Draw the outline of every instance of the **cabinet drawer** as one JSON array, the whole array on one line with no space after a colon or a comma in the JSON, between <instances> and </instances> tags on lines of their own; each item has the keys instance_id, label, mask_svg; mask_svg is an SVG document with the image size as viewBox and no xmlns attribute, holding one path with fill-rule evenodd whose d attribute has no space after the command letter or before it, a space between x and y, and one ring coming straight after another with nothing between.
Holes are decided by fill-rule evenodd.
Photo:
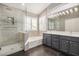
<instances>
[{"instance_id":1,"label":"cabinet drawer","mask_svg":"<svg viewBox=\"0 0 79 59\"><path fill-rule=\"evenodd\" d=\"M52 41L59 41L59 38L53 38Z\"/></svg>"},{"instance_id":2,"label":"cabinet drawer","mask_svg":"<svg viewBox=\"0 0 79 59\"><path fill-rule=\"evenodd\" d=\"M71 38L72 37L66 36L60 36L60 39L70 40Z\"/></svg>"},{"instance_id":3,"label":"cabinet drawer","mask_svg":"<svg viewBox=\"0 0 79 59\"><path fill-rule=\"evenodd\" d=\"M51 34L43 34L43 39L45 39L50 38L51 40Z\"/></svg>"},{"instance_id":4,"label":"cabinet drawer","mask_svg":"<svg viewBox=\"0 0 79 59\"><path fill-rule=\"evenodd\" d=\"M59 38L59 35L52 35L52 38Z\"/></svg>"}]
</instances>

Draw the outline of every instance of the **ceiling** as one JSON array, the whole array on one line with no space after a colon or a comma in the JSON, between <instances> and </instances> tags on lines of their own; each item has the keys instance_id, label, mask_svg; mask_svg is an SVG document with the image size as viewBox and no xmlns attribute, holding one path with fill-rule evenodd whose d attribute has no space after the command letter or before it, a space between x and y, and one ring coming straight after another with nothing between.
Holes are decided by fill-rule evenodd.
<instances>
[{"instance_id":1,"label":"ceiling","mask_svg":"<svg viewBox=\"0 0 79 59\"><path fill-rule=\"evenodd\" d=\"M37 14L41 13L44 9L48 7L48 5L51 5L48 3L28 3L26 4L27 8L27 11Z\"/></svg>"},{"instance_id":2,"label":"ceiling","mask_svg":"<svg viewBox=\"0 0 79 59\"><path fill-rule=\"evenodd\" d=\"M44 9L48 7L51 3L23 3L25 4L19 3L4 3L5 5L16 8L30 12L34 14L40 14ZM58 3L53 3L51 4L56 5Z\"/></svg>"}]
</instances>

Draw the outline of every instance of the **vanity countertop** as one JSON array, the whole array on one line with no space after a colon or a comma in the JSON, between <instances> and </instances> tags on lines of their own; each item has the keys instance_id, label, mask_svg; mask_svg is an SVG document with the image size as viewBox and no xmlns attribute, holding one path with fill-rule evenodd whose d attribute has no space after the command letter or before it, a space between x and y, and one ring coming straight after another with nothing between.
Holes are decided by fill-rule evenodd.
<instances>
[{"instance_id":1,"label":"vanity countertop","mask_svg":"<svg viewBox=\"0 0 79 59\"><path fill-rule=\"evenodd\" d=\"M72 32L60 31L48 31L43 33L54 34L67 36L78 37L79 37L79 32Z\"/></svg>"}]
</instances>

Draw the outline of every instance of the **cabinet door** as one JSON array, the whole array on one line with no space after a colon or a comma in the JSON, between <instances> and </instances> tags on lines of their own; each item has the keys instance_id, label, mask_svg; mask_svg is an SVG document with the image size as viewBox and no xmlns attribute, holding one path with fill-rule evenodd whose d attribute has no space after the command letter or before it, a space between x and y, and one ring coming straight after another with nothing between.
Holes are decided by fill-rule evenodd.
<instances>
[{"instance_id":1,"label":"cabinet door","mask_svg":"<svg viewBox=\"0 0 79 59\"><path fill-rule=\"evenodd\" d=\"M46 39L43 39L43 44L47 45L46 44Z\"/></svg>"},{"instance_id":2,"label":"cabinet door","mask_svg":"<svg viewBox=\"0 0 79 59\"><path fill-rule=\"evenodd\" d=\"M67 52L68 54L69 50L69 41L64 39L60 39L60 50L64 52Z\"/></svg>"},{"instance_id":3,"label":"cabinet door","mask_svg":"<svg viewBox=\"0 0 79 59\"><path fill-rule=\"evenodd\" d=\"M52 35L52 48L59 49L59 36L55 35Z\"/></svg>"},{"instance_id":4,"label":"cabinet door","mask_svg":"<svg viewBox=\"0 0 79 59\"><path fill-rule=\"evenodd\" d=\"M52 44L52 48L59 49L59 42L57 41L53 41Z\"/></svg>"},{"instance_id":5,"label":"cabinet door","mask_svg":"<svg viewBox=\"0 0 79 59\"><path fill-rule=\"evenodd\" d=\"M48 47L49 45L51 48L51 34L48 34L47 37L47 43L46 43Z\"/></svg>"},{"instance_id":6,"label":"cabinet door","mask_svg":"<svg viewBox=\"0 0 79 59\"><path fill-rule=\"evenodd\" d=\"M46 46L51 46L51 34L43 34L43 44L48 45Z\"/></svg>"},{"instance_id":7,"label":"cabinet door","mask_svg":"<svg viewBox=\"0 0 79 59\"><path fill-rule=\"evenodd\" d=\"M75 55L79 55L79 43L77 42L72 42L71 40L70 44L70 48L69 53Z\"/></svg>"}]
</instances>

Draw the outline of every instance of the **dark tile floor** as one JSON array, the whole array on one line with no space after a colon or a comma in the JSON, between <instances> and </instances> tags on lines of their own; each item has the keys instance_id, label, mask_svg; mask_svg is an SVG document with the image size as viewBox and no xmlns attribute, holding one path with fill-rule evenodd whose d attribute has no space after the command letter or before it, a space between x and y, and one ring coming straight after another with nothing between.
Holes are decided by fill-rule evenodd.
<instances>
[{"instance_id":1,"label":"dark tile floor","mask_svg":"<svg viewBox=\"0 0 79 59\"><path fill-rule=\"evenodd\" d=\"M41 46L36 47L24 52L25 51L21 51L10 55L8 56L68 56L65 54L60 52L50 48L46 46L41 45Z\"/></svg>"}]
</instances>

